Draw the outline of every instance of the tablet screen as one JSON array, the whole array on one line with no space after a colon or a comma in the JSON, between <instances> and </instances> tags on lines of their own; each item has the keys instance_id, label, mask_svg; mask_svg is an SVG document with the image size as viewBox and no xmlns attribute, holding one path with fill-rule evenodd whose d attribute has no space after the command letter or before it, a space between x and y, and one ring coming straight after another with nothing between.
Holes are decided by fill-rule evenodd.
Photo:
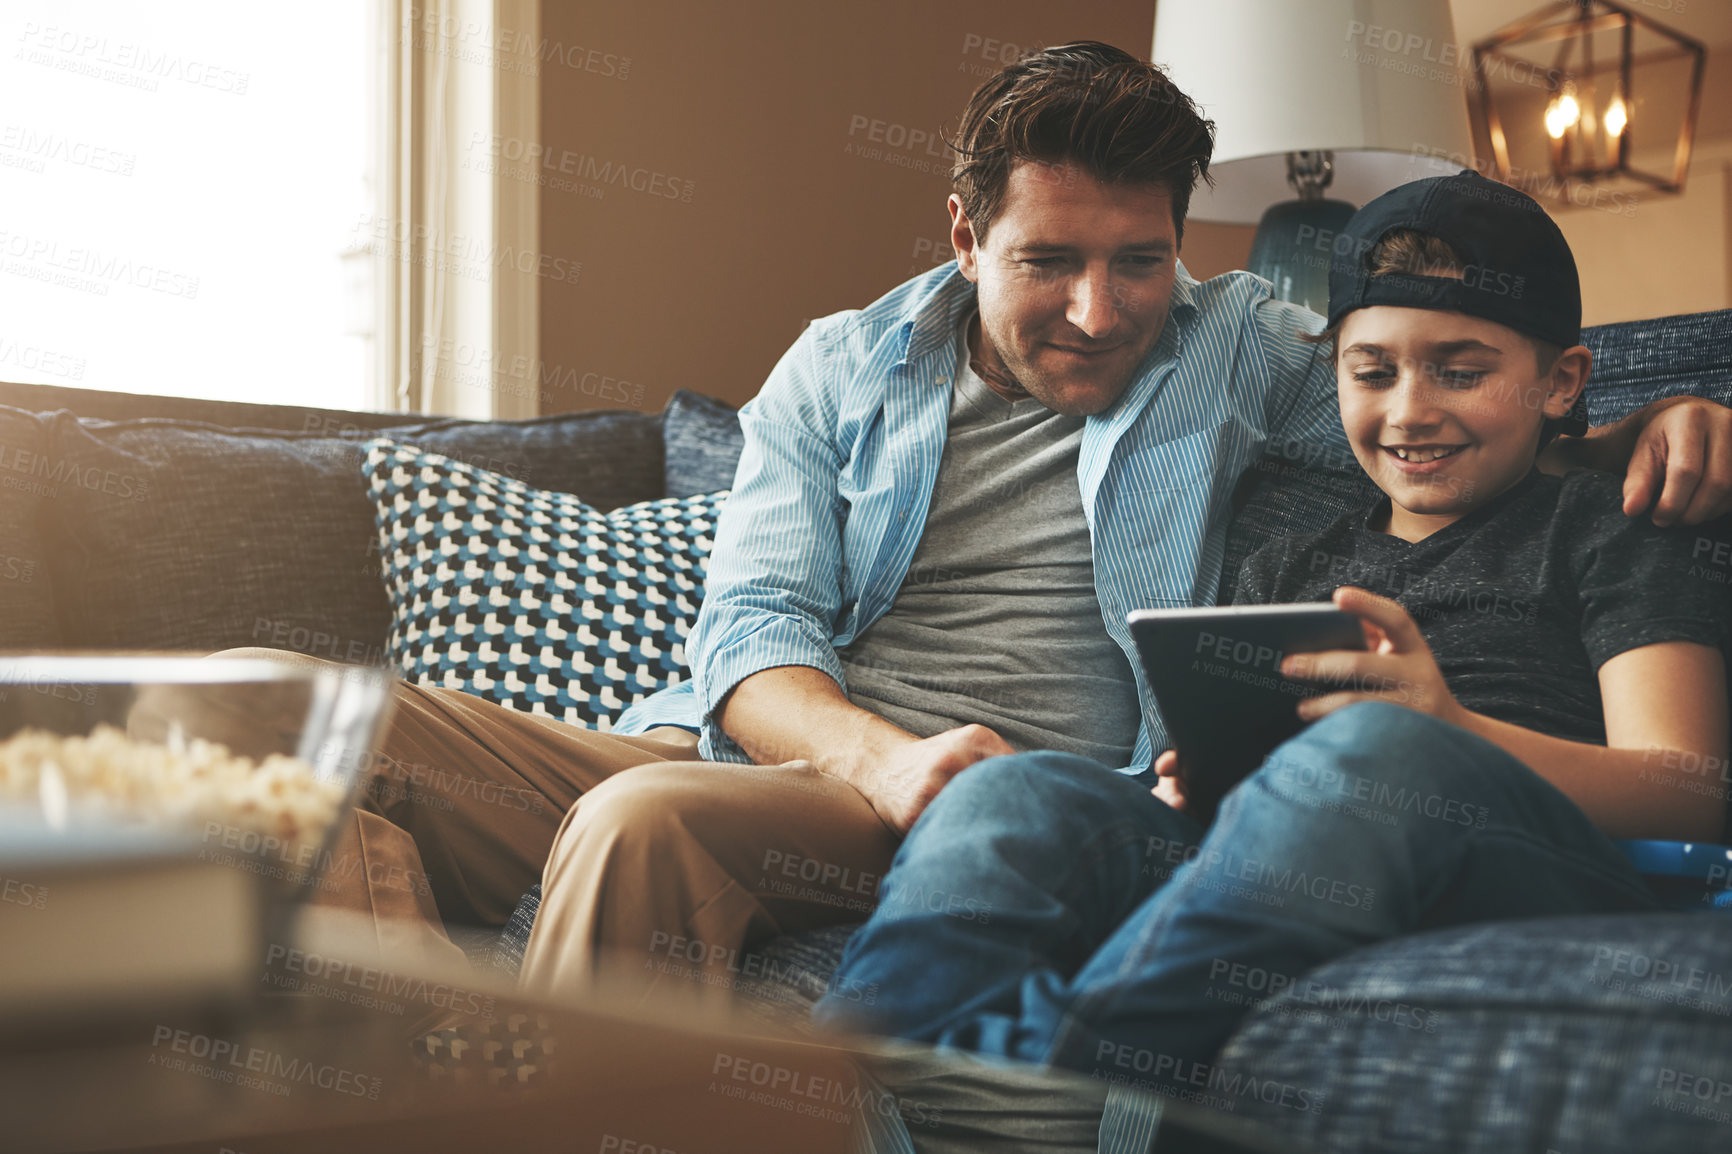
<instances>
[{"instance_id":1,"label":"tablet screen","mask_svg":"<svg viewBox=\"0 0 1732 1154\"><path fill-rule=\"evenodd\" d=\"M1278 671L1286 653L1366 648L1359 618L1324 603L1145 610L1130 614L1128 620L1168 733L1184 767L1188 801L1198 814L1212 814L1221 797L1261 764L1271 751L1307 725L1295 712L1300 699L1330 691L1326 687L1289 680Z\"/></svg>"}]
</instances>

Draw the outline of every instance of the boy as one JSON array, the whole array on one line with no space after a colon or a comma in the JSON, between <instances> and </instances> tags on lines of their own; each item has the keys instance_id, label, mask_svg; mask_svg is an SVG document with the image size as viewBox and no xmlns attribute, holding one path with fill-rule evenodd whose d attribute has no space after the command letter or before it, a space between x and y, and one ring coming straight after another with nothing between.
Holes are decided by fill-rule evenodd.
<instances>
[{"instance_id":1,"label":"boy","mask_svg":"<svg viewBox=\"0 0 1732 1154\"><path fill-rule=\"evenodd\" d=\"M1316 534L1270 542L1242 567L1237 601L1333 600L1365 622L1369 650L1288 657L1286 675L1348 686L1299 707L1314 723L1229 794L1207 832L1183 812L1183 781L1170 751L1157 762L1157 791L1071 754L1038 753L988 759L961 774L933 803L899 852L872 920L853 938L817 1020L1181 1090L1223 1044L1246 1008L1212 988L1214 975L1247 966L1290 980L1357 947L1422 928L1506 918L1655 909L1657 903L1609 838L1715 839L1724 813L1695 795L1651 786L1642 768L1658 749L1725 758L1728 744L1723 646L1732 627L1724 591L1689 575L1689 542L1622 513L1618 482L1591 472L1548 478L1533 468L1542 439L1570 412L1589 374L1574 261L1560 232L1531 198L1467 172L1403 186L1371 203L1351 220L1331 274L1331 316L1342 422L1356 456L1387 499ZM870 984L880 993L869 1009L842 995Z\"/></svg>"}]
</instances>

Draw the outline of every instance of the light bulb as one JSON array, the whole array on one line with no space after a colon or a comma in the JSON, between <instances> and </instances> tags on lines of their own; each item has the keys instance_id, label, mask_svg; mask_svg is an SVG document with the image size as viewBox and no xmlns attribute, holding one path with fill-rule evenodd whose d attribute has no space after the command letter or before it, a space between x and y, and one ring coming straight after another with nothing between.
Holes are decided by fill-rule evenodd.
<instances>
[{"instance_id":1,"label":"light bulb","mask_svg":"<svg viewBox=\"0 0 1732 1154\"><path fill-rule=\"evenodd\" d=\"M1621 96L1614 96L1605 113L1603 122L1607 134L1612 137L1619 137L1628 123L1627 109Z\"/></svg>"},{"instance_id":2,"label":"light bulb","mask_svg":"<svg viewBox=\"0 0 1732 1154\"><path fill-rule=\"evenodd\" d=\"M1545 114L1545 124L1548 134L1554 139L1560 139L1567 129L1577 124L1580 118L1580 108L1574 96L1567 92L1558 97L1549 105Z\"/></svg>"}]
</instances>

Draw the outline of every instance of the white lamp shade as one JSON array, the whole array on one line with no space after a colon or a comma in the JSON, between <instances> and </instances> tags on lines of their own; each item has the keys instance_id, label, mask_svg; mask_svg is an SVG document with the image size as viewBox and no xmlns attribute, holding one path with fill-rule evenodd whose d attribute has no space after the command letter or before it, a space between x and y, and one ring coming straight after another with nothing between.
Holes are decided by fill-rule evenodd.
<instances>
[{"instance_id":1,"label":"white lamp shade","mask_svg":"<svg viewBox=\"0 0 1732 1154\"><path fill-rule=\"evenodd\" d=\"M1285 154L1296 151L1333 150L1334 178L1327 195L1360 204L1404 182L1456 171L1472 163L1472 140L1466 107L1469 49L1456 43L1448 0L1158 0L1152 58L1217 126L1217 144L1211 166L1218 188L1198 185L1189 215L1206 220L1254 223L1269 205L1295 196L1286 179Z\"/></svg>"}]
</instances>

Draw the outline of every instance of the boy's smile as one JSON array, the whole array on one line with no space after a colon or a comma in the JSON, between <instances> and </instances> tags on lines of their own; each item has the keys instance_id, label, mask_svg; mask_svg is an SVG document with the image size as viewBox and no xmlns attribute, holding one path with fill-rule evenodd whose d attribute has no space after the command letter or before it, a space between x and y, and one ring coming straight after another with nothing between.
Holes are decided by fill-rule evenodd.
<instances>
[{"instance_id":1,"label":"boy's smile","mask_svg":"<svg viewBox=\"0 0 1732 1154\"><path fill-rule=\"evenodd\" d=\"M1538 365L1534 342L1508 327L1461 313L1375 305L1348 313L1338 334L1337 381L1342 422L1357 459L1374 482L1391 498L1390 523L1380 529L1414 542L1451 523L1524 477L1535 463L1543 420L1564 416L1587 377L1588 350L1579 347L1566 351L1555 367Z\"/></svg>"}]
</instances>

